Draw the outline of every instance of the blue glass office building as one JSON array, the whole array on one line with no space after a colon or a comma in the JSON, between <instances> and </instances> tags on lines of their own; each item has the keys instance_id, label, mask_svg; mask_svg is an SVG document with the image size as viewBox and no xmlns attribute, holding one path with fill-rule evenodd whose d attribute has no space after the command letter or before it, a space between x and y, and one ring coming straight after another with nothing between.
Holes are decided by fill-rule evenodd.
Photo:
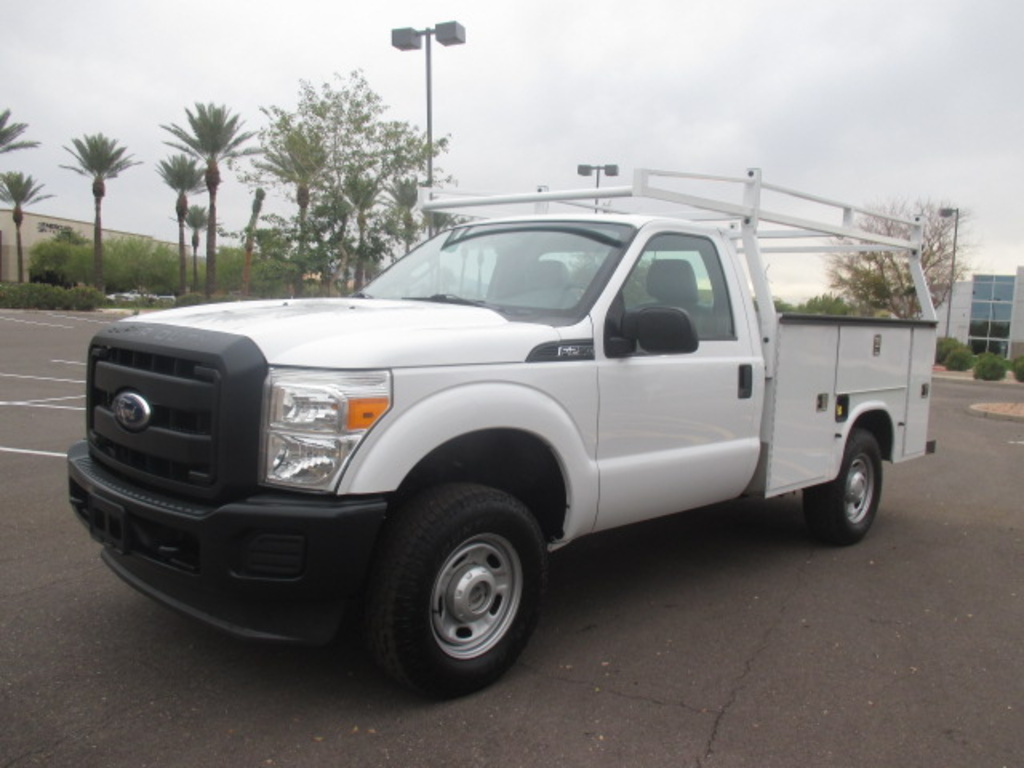
<instances>
[{"instance_id":1,"label":"blue glass office building","mask_svg":"<svg viewBox=\"0 0 1024 768\"><path fill-rule=\"evenodd\" d=\"M968 343L974 353L992 352L1004 356L1009 356L1016 276L990 275L975 275L973 280L971 308Z\"/></svg>"},{"instance_id":2,"label":"blue glass office building","mask_svg":"<svg viewBox=\"0 0 1024 768\"><path fill-rule=\"evenodd\" d=\"M955 285L951 311L948 312L949 324L945 334L965 342L975 354L990 352L1006 357L1013 358L1024 355L1024 267L1020 267L1015 275L976 274L970 281L959 282ZM939 307L940 333L943 329L946 309Z\"/></svg>"}]
</instances>

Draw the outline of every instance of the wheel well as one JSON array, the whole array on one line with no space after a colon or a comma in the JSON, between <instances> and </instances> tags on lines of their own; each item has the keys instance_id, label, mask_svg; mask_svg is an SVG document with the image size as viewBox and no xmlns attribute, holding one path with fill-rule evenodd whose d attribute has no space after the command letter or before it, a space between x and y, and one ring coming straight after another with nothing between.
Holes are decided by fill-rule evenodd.
<instances>
[{"instance_id":1,"label":"wheel well","mask_svg":"<svg viewBox=\"0 0 1024 768\"><path fill-rule=\"evenodd\" d=\"M859 416L852 429L863 429L871 433L878 443L883 459L891 461L893 454L894 435L892 423L888 414L878 409Z\"/></svg>"},{"instance_id":2,"label":"wheel well","mask_svg":"<svg viewBox=\"0 0 1024 768\"><path fill-rule=\"evenodd\" d=\"M491 429L467 434L448 441L423 458L406 477L396 493L396 501L400 503L427 487L450 482L475 482L503 490L522 501L535 516L547 540L559 539L563 534L567 500L565 481L558 462L549 445L534 435L514 429Z\"/></svg>"}]
</instances>

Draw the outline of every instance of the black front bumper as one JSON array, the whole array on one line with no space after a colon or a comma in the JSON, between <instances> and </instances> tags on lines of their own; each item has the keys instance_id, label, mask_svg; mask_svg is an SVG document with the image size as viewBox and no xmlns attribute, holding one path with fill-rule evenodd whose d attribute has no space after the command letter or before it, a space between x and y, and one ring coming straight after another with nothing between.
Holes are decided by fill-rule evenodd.
<instances>
[{"instance_id":1,"label":"black front bumper","mask_svg":"<svg viewBox=\"0 0 1024 768\"><path fill-rule=\"evenodd\" d=\"M70 503L95 540L104 544L103 561L132 587L172 608L239 637L289 643L324 644L334 637L348 603L359 593L387 505L382 497L341 498L267 493L219 506L206 506L137 487L115 476L91 460L85 441L74 444L68 453Z\"/></svg>"}]
</instances>

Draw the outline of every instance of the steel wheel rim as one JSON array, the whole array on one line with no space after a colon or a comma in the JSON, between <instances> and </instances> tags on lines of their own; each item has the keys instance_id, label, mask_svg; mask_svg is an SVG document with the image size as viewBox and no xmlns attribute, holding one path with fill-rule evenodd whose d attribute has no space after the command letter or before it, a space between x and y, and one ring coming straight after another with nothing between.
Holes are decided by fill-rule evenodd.
<instances>
[{"instance_id":1,"label":"steel wheel rim","mask_svg":"<svg viewBox=\"0 0 1024 768\"><path fill-rule=\"evenodd\" d=\"M845 515L850 523L855 524L862 522L869 512L874 492L874 472L872 464L864 455L858 457L852 462L847 475L844 500Z\"/></svg>"},{"instance_id":2,"label":"steel wheel rim","mask_svg":"<svg viewBox=\"0 0 1024 768\"><path fill-rule=\"evenodd\" d=\"M440 568L433 587L431 605L431 622L434 638L445 654L458 659L472 659L487 653L504 637L515 617L522 597L523 575L519 558L513 546L504 537L494 534L485 534L468 540L457 547Z\"/></svg>"}]
</instances>

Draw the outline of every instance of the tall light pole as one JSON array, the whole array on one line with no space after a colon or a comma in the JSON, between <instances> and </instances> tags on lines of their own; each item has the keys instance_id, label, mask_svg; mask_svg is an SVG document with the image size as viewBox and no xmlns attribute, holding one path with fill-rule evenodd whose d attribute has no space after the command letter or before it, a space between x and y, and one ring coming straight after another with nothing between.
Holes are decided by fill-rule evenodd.
<instances>
[{"instance_id":1,"label":"tall light pole","mask_svg":"<svg viewBox=\"0 0 1024 768\"><path fill-rule=\"evenodd\" d=\"M600 183L601 173L604 172L606 176L611 177L618 176L619 170L618 165L614 164L597 165L579 164L577 167L577 173L581 176L589 176L596 173L596 180L595 189L600 188ZM595 198L595 212L598 212L599 206L599 201Z\"/></svg>"},{"instance_id":2,"label":"tall light pole","mask_svg":"<svg viewBox=\"0 0 1024 768\"><path fill-rule=\"evenodd\" d=\"M431 37L435 37L440 44L448 46L466 43L465 27L455 21L436 24L434 28L419 30L411 28L397 28L392 30L392 46L402 51L417 50L421 48L425 38L426 70L427 127L428 162L427 175L427 188L433 188L433 141L432 118L432 80Z\"/></svg>"},{"instance_id":3,"label":"tall light pole","mask_svg":"<svg viewBox=\"0 0 1024 768\"><path fill-rule=\"evenodd\" d=\"M947 315L946 336L951 337L951 312L956 274L956 260L959 216L959 208L943 208L939 210L940 217L945 218L954 217L954 236L951 263L950 281L949 294L947 300Z\"/></svg>"}]
</instances>

